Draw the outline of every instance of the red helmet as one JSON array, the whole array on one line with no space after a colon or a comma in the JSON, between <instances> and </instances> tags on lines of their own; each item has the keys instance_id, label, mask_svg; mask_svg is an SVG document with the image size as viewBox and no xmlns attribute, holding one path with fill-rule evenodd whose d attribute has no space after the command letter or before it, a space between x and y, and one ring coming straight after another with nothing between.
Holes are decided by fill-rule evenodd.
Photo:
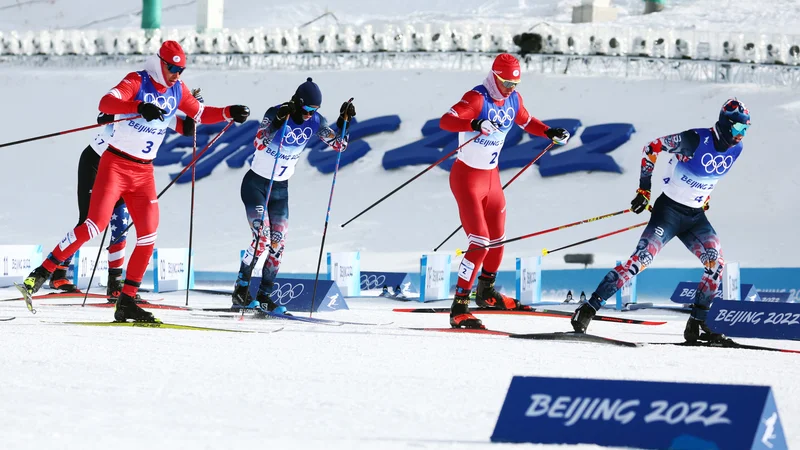
<instances>
[{"instance_id":1,"label":"red helmet","mask_svg":"<svg viewBox=\"0 0 800 450\"><path fill-rule=\"evenodd\" d=\"M184 51L178 42L172 40L164 41L159 51L158 55L165 63L185 68L186 66L186 57Z\"/></svg>"},{"instance_id":2,"label":"red helmet","mask_svg":"<svg viewBox=\"0 0 800 450\"><path fill-rule=\"evenodd\" d=\"M519 82L521 78L520 62L515 57L507 53L502 53L497 56L494 61L492 67L492 72L503 80Z\"/></svg>"}]
</instances>

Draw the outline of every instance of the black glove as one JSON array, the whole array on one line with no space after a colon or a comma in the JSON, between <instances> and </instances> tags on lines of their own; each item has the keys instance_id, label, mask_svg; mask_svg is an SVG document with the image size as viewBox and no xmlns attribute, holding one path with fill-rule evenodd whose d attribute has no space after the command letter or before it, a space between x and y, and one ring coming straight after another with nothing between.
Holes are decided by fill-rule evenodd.
<instances>
[{"instance_id":1,"label":"black glove","mask_svg":"<svg viewBox=\"0 0 800 450\"><path fill-rule=\"evenodd\" d=\"M566 129L562 128L550 128L545 131L545 135L550 139L557 145L565 145L570 137L569 133Z\"/></svg>"},{"instance_id":2,"label":"black glove","mask_svg":"<svg viewBox=\"0 0 800 450\"><path fill-rule=\"evenodd\" d=\"M472 120L470 124L472 129L483 134L484 135L488 135L494 132L499 130L499 125L489 120L485 119L476 120Z\"/></svg>"},{"instance_id":3,"label":"black glove","mask_svg":"<svg viewBox=\"0 0 800 450\"><path fill-rule=\"evenodd\" d=\"M228 107L229 109L229 113L232 119L236 122L241 124L245 122L248 118L250 114L250 110L247 106L239 105L232 105Z\"/></svg>"},{"instance_id":4,"label":"black glove","mask_svg":"<svg viewBox=\"0 0 800 450\"><path fill-rule=\"evenodd\" d=\"M107 124L113 122L115 117L116 116L100 112L98 115L97 119L97 123L100 124Z\"/></svg>"},{"instance_id":5,"label":"black glove","mask_svg":"<svg viewBox=\"0 0 800 450\"><path fill-rule=\"evenodd\" d=\"M356 115L356 111L354 105L350 102L344 102L340 108L340 114L337 120L337 127L341 130L344 126L345 120L350 120Z\"/></svg>"},{"instance_id":6,"label":"black glove","mask_svg":"<svg viewBox=\"0 0 800 450\"><path fill-rule=\"evenodd\" d=\"M640 188L636 191L637 193L635 198L631 202L631 211L637 214L639 214L645 210L648 206L651 194L649 190L645 190Z\"/></svg>"},{"instance_id":7,"label":"black glove","mask_svg":"<svg viewBox=\"0 0 800 450\"><path fill-rule=\"evenodd\" d=\"M196 128L196 122L191 118L187 116L187 117L183 119L183 130L182 134L189 137L194 136Z\"/></svg>"},{"instance_id":8,"label":"black glove","mask_svg":"<svg viewBox=\"0 0 800 450\"><path fill-rule=\"evenodd\" d=\"M147 122L157 119L164 121L164 115L168 112L151 103L146 103L142 102L137 106L137 111Z\"/></svg>"},{"instance_id":9,"label":"black glove","mask_svg":"<svg viewBox=\"0 0 800 450\"><path fill-rule=\"evenodd\" d=\"M346 115L348 119L356 116L356 111L354 105L350 102L345 102L341 105L340 110L340 116L344 116Z\"/></svg>"},{"instance_id":10,"label":"black glove","mask_svg":"<svg viewBox=\"0 0 800 450\"><path fill-rule=\"evenodd\" d=\"M199 103L204 103L204 100L201 94L201 88L191 89L191 93Z\"/></svg>"},{"instance_id":11,"label":"black glove","mask_svg":"<svg viewBox=\"0 0 800 450\"><path fill-rule=\"evenodd\" d=\"M277 115L277 120L282 121L288 117L295 114L297 111L298 107L294 100L281 104L278 110Z\"/></svg>"}]
</instances>

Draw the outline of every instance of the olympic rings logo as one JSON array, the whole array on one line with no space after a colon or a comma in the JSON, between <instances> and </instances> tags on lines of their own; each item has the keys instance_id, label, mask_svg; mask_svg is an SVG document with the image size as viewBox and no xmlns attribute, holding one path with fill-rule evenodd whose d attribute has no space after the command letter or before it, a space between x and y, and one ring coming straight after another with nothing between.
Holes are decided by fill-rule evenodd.
<instances>
[{"instance_id":1,"label":"olympic rings logo","mask_svg":"<svg viewBox=\"0 0 800 450\"><path fill-rule=\"evenodd\" d=\"M361 285L361 289L366 290L373 289L377 289L383 286L386 279L385 275L361 275L360 281Z\"/></svg>"},{"instance_id":2,"label":"olympic rings logo","mask_svg":"<svg viewBox=\"0 0 800 450\"><path fill-rule=\"evenodd\" d=\"M153 93L144 93L144 103L152 103L162 109L167 111L167 114L171 114L175 110L177 106L176 98L173 96L166 97L164 96L160 96L156 97Z\"/></svg>"},{"instance_id":3,"label":"olympic rings logo","mask_svg":"<svg viewBox=\"0 0 800 450\"><path fill-rule=\"evenodd\" d=\"M284 138L287 144L292 144L303 145L311 138L312 132L311 127L306 127L302 128L290 128L285 135Z\"/></svg>"},{"instance_id":4,"label":"olympic rings logo","mask_svg":"<svg viewBox=\"0 0 800 450\"><path fill-rule=\"evenodd\" d=\"M274 289L270 295L270 297L276 304L284 306L288 304L290 301L295 299L304 293L304 286L301 284L292 285L291 283L275 283Z\"/></svg>"},{"instance_id":5,"label":"olympic rings logo","mask_svg":"<svg viewBox=\"0 0 800 450\"><path fill-rule=\"evenodd\" d=\"M496 124L500 124L501 128L505 128L510 127L514 120L515 116L515 110L511 107L504 109L490 109L488 112L488 119Z\"/></svg>"},{"instance_id":6,"label":"olympic rings logo","mask_svg":"<svg viewBox=\"0 0 800 450\"><path fill-rule=\"evenodd\" d=\"M719 175L723 174L729 169L733 162L733 158L731 155L725 156L720 155L716 156L712 156L710 153L704 153L701 159L701 162L706 172L710 174L715 173Z\"/></svg>"}]
</instances>

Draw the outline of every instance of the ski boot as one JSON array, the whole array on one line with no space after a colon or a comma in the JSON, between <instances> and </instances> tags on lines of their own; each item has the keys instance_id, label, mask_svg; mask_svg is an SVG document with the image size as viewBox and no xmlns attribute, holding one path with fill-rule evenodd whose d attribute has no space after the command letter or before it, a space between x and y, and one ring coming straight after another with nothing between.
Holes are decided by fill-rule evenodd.
<instances>
[{"instance_id":1,"label":"ski boot","mask_svg":"<svg viewBox=\"0 0 800 450\"><path fill-rule=\"evenodd\" d=\"M289 316L293 315L287 311L286 306L281 306L277 305L274 301L272 301L269 295L260 291L259 292L256 298L259 304L259 308L263 311L269 312L275 314L279 314Z\"/></svg>"},{"instance_id":2,"label":"ski boot","mask_svg":"<svg viewBox=\"0 0 800 450\"><path fill-rule=\"evenodd\" d=\"M450 313L450 324L452 328L482 329L486 329L486 328L479 319L475 318L469 311L469 294L460 288L456 288L456 292Z\"/></svg>"},{"instance_id":3,"label":"ski boot","mask_svg":"<svg viewBox=\"0 0 800 450\"><path fill-rule=\"evenodd\" d=\"M231 309L235 310L240 309L253 309L259 307L259 302L253 299L251 294L249 291L249 285L240 285L237 281L232 297L232 304Z\"/></svg>"},{"instance_id":4,"label":"ski boot","mask_svg":"<svg viewBox=\"0 0 800 450\"><path fill-rule=\"evenodd\" d=\"M67 276L67 266L57 266L57 268L52 274L50 278L49 287L56 290L67 293L74 292L78 291L77 287L73 284L68 281Z\"/></svg>"},{"instance_id":5,"label":"ski boot","mask_svg":"<svg viewBox=\"0 0 800 450\"><path fill-rule=\"evenodd\" d=\"M23 284L30 296L31 295L35 294L47 280L51 275L43 266L39 266L30 273L27 278L24 279Z\"/></svg>"},{"instance_id":6,"label":"ski boot","mask_svg":"<svg viewBox=\"0 0 800 450\"><path fill-rule=\"evenodd\" d=\"M497 291L494 287L495 277L482 274L478 278L478 282L476 290L475 301L478 307L483 308L487 308L507 310L519 310L528 311L532 309L530 306L521 305L519 301L513 298L505 296Z\"/></svg>"},{"instance_id":7,"label":"ski boot","mask_svg":"<svg viewBox=\"0 0 800 450\"><path fill-rule=\"evenodd\" d=\"M394 287L394 292L393 297L397 299L404 300L408 299L407 298L405 294L404 294L401 286L399 285L398 285Z\"/></svg>"},{"instance_id":8,"label":"ski boot","mask_svg":"<svg viewBox=\"0 0 800 450\"><path fill-rule=\"evenodd\" d=\"M135 322L161 323L160 321L154 317L152 313L144 310L138 306L134 298L124 293L121 292L116 302L114 317L116 322L126 322L129 318Z\"/></svg>"},{"instance_id":9,"label":"ski boot","mask_svg":"<svg viewBox=\"0 0 800 450\"><path fill-rule=\"evenodd\" d=\"M106 294L108 303L116 303L121 293L124 282L121 277L122 273L122 269L109 269L107 281L107 290ZM137 292L134 298L135 303L140 304L145 303Z\"/></svg>"},{"instance_id":10,"label":"ski boot","mask_svg":"<svg viewBox=\"0 0 800 450\"><path fill-rule=\"evenodd\" d=\"M566 304L571 302L574 299L572 294L571 290L569 290L563 302L562 303Z\"/></svg>"},{"instance_id":11,"label":"ski boot","mask_svg":"<svg viewBox=\"0 0 800 450\"><path fill-rule=\"evenodd\" d=\"M388 286L384 285L382 289L382 291L380 295L381 297L390 298L391 298L391 294L389 290Z\"/></svg>"},{"instance_id":12,"label":"ski boot","mask_svg":"<svg viewBox=\"0 0 800 450\"><path fill-rule=\"evenodd\" d=\"M684 332L684 338L687 343L695 344L699 341L704 341L713 346L724 346L725 344L732 343L732 340L728 338L723 334L711 331L704 321L690 317L687 322Z\"/></svg>"},{"instance_id":13,"label":"ski boot","mask_svg":"<svg viewBox=\"0 0 800 450\"><path fill-rule=\"evenodd\" d=\"M591 321L596 314L598 308L602 306L602 299L595 293L593 293L589 301L582 303L580 307L573 313L571 320L571 325L576 333L585 333ZM586 295L581 295L584 300Z\"/></svg>"}]
</instances>

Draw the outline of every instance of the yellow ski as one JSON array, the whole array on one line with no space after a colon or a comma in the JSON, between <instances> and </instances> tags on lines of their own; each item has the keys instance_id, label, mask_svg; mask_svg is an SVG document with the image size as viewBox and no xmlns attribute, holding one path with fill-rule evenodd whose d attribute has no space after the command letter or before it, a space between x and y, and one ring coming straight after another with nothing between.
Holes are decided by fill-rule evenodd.
<instances>
[{"instance_id":1,"label":"yellow ski","mask_svg":"<svg viewBox=\"0 0 800 450\"><path fill-rule=\"evenodd\" d=\"M74 325L110 327L129 327L150 328L173 329L187 330L206 331L232 332L239 333L270 333L280 331L282 328L267 331L249 330L238 330L218 328L203 327L157 322L83 322L78 321L74 322L57 322L60 323Z\"/></svg>"}]
</instances>

